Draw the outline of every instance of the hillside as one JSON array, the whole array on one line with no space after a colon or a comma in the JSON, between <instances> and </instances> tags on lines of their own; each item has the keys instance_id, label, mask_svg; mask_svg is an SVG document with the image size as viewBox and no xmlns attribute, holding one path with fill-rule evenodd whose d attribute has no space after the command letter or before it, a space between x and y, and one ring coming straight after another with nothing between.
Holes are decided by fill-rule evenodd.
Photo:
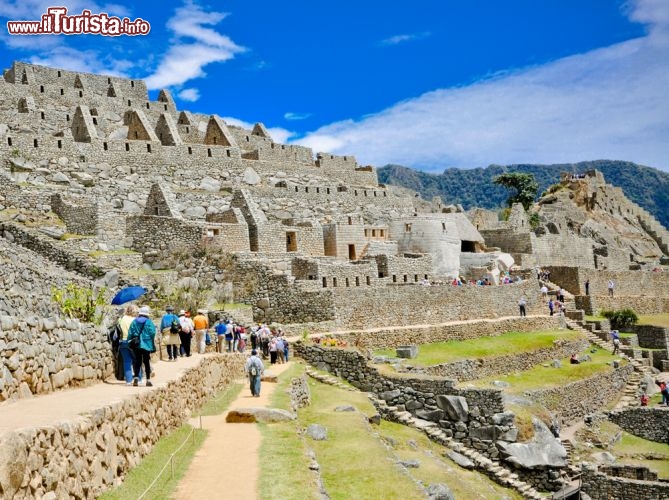
<instances>
[{"instance_id":1,"label":"hillside","mask_svg":"<svg viewBox=\"0 0 669 500\"><path fill-rule=\"evenodd\" d=\"M379 182L403 186L415 190L428 200L437 195L446 203L460 203L466 208L478 207L491 209L504 206L509 192L504 188L493 184L492 178L502 173L514 171L532 173L539 184L540 194L549 186L559 181L560 172L583 172L590 169L597 169L603 173L608 183L621 187L628 198L653 214L665 227L669 227L669 173L630 162L607 160L598 160L567 164L538 165L530 164L506 165L491 165L485 168L465 169L450 168L439 174L429 174L398 165L386 165L378 170Z\"/></svg>"}]
</instances>

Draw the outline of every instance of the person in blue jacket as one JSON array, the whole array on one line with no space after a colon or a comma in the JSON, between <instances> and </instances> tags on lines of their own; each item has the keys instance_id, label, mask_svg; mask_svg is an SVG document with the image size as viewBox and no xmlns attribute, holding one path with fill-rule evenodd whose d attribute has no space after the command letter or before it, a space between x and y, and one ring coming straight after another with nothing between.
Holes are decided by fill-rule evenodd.
<instances>
[{"instance_id":1,"label":"person in blue jacket","mask_svg":"<svg viewBox=\"0 0 669 500\"><path fill-rule=\"evenodd\" d=\"M154 340L156 333L156 329L154 323L149 319L150 313L150 307L144 306L139 309L137 318L131 323L127 338L128 344L133 350L134 354L133 369L133 386L138 386L140 369L143 362L146 376L146 386L150 387L153 385L150 380L151 376L150 358L150 354L156 351ZM140 340L134 342L135 337Z\"/></svg>"}]
</instances>

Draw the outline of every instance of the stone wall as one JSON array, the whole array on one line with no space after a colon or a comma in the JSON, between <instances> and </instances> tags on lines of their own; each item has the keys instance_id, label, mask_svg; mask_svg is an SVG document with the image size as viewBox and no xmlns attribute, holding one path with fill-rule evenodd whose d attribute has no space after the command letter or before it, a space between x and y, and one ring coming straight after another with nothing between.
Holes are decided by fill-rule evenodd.
<instances>
[{"instance_id":1,"label":"stone wall","mask_svg":"<svg viewBox=\"0 0 669 500\"><path fill-rule=\"evenodd\" d=\"M651 291L645 296L619 295L612 297L605 295L590 295L591 299L592 309L594 312L606 310L617 310L627 308L634 310L638 314L660 314L669 311L669 298L660 296L654 296Z\"/></svg>"},{"instance_id":2,"label":"stone wall","mask_svg":"<svg viewBox=\"0 0 669 500\"><path fill-rule=\"evenodd\" d=\"M499 439L515 441L517 432L513 424L513 415L505 414L501 391L494 389L459 389L454 386L454 381L439 377L412 377L399 375L381 375L377 369L368 365L366 359L356 351L310 345L299 342L294 345L294 353L318 368L332 373L347 380L362 391L373 392L380 398L401 411L408 411L417 417L437 423L444 429L448 436L478 450L493 459L499 458L499 451L493 442ZM462 397L467 401L458 417L450 416L441 399L447 396Z\"/></svg>"},{"instance_id":3,"label":"stone wall","mask_svg":"<svg viewBox=\"0 0 669 500\"><path fill-rule=\"evenodd\" d=\"M545 308L539 297L537 280L531 279L520 283L498 286L487 286L483 287L471 286L454 287L449 285L428 287L420 286L390 286L381 288L373 287L353 289L339 288L333 289L334 306L341 328L359 329L392 326L434 324L467 319L489 318L518 315L518 301L523 295L527 299L527 314L545 314Z\"/></svg>"},{"instance_id":4,"label":"stone wall","mask_svg":"<svg viewBox=\"0 0 669 500\"><path fill-rule=\"evenodd\" d=\"M554 359L564 358L587 349L590 345L589 341L584 339L570 342L556 340L553 347L540 349L533 351L527 351L522 353L484 358L464 360L431 366L420 371L429 375L447 377L462 382L490 376L507 374L513 372L527 370L538 364Z\"/></svg>"},{"instance_id":5,"label":"stone wall","mask_svg":"<svg viewBox=\"0 0 669 500\"><path fill-rule=\"evenodd\" d=\"M291 409L294 412L301 408L311 405L311 394L306 375L303 374L302 376L293 378L291 381L290 393Z\"/></svg>"},{"instance_id":6,"label":"stone wall","mask_svg":"<svg viewBox=\"0 0 669 500\"><path fill-rule=\"evenodd\" d=\"M581 419L586 415L600 410L609 403L617 398L619 394L625 387L627 380L634 370L632 364L627 364L619 368L598 373L586 379L557 387L525 392L526 397L541 404L551 411L559 415L563 425L568 425ZM569 364L561 368L555 368L561 370L569 370Z\"/></svg>"},{"instance_id":7,"label":"stone wall","mask_svg":"<svg viewBox=\"0 0 669 500\"><path fill-rule=\"evenodd\" d=\"M667 482L637 480L611 476L598 471L595 466L588 465L583 467L581 479L582 485L582 491L589 495L592 500L661 500L669 498L669 483Z\"/></svg>"},{"instance_id":8,"label":"stone wall","mask_svg":"<svg viewBox=\"0 0 669 500\"><path fill-rule=\"evenodd\" d=\"M106 340L105 335L91 325L83 324L76 320L53 317L49 318L5 316L0 316L0 353L0 400L28 398L36 394L48 393L60 388L86 385L103 380L114 372L110 346Z\"/></svg>"},{"instance_id":9,"label":"stone wall","mask_svg":"<svg viewBox=\"0 0 669 500\"><path fill-rule=\"evenodd\" d=\"M668 350L669 348L669 328L659 327L648 325L635 325L627 329L637 335L639 346L644 348Z\"/></svg>"},{"instance_id":10,"label":"stone wall","mask_svg":"<svg viewBox=\"0 0 669 500\"><path fill-rule=\"evenodd\" d=\"M665 407L635 407L612 411L607 414L609 419L614 423L626 431L637 436L653 441L669 444L669 425L666 424L669 417L669 410Z\"/></svg>"},{"instance_id":11,"label":"stone wall","mask_svg":"<svg viewBox=\"0 0 669 500\"><path fill-rule=\"evenodd\" d=\"M97 230L98 208L96 203L79 203L77 204L65 202L60 194L54 194L51 198L51 210L55 213L64 221L69 233L88 235L96 234Z\"/></svg>"},{"instance_id":12,"label":"stone wall","mask_svg":"<svg viewBox=\"0 0 669 500\"><path fill-rule=\"evenodd\" d=\"M0 486L4 498L39 498L52 491L56 498L95 498L118 482L149 453L158 440L182 424L196 407L200 406L215 393L243 375L244 356L238 355L211 355L203 358L198 366L184 373L176 380L169 382L166 387L143 391L140 395L116 399L112 402L69 421L55 422L47 427L29 428L6 432L0 438L0 453L6 457L12 456L11 467L0 467Z\"/></svg>"},{"instance_id":13,"label":"stone wall","mask_svg":"<svg viewBox=\"0 0 669 500\"><path fill-rule=\"evenodd\" d=\"M551 271L551 281L560 285L572 294L585 295L584 284L586 280L590 279L590 295L605 297L608 293L608 281L613 280L615 285L614 297L643 296L650 297L669 298L669 287L667 287L667 276L663 272L641 271L600 271L584 269L571 266L567 267L549 266L545 268Z\"/></svg>"}]
</instances>

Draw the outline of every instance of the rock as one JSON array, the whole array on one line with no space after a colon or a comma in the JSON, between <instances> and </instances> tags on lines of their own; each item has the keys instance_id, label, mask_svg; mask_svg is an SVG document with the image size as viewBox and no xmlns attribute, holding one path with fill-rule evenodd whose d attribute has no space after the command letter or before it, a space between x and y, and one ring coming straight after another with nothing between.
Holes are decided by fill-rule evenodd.
<instances>
[{"instance_id":1,"label":"rock","mask_svg":"<svg viewBox=\"0 0 669 500\"><path fill-rule=\"evenodd\" d=\"M468 404L465 398L461 396L437 395L436 398L436 402L438 407L445 411L451 421L467 422L468 416L469 411Z\"/></svg>"},{"instance_id":2,"label":"rock","mask_svg":"<svg viewBox=\"0 0 669 500\"><path fill-rule=\"evenodd\" d=\"M380 398L388 402L400 397L401 393L402 392L398 389L395 390L383 392L379 395Z\"/></svg>"},{"instance_id":3,"label":"rock","mask_svg":"<svg viewBox=\"0 0 669 500\"><path fill-rule=\"evenodd\" d=\"M430 500L455 500L454 496L446 484L440 483L431 484L426 488L426 492Z\"/></svg>"},{"instance_id":4,"label":"rock","mask_svg":"<svg viewBox=\"0 0 669 500\"><path fill-rule=\"evenodd\" d=\"M419 468L420 466L420 462L421 461L413 459L415 460L402 460L398 462L403 466L407 468Z\"/></svg>"},{"instance_id":5,"label":"rock","mask_svg":"<svg viewBox=\"0 0 669 500\"><path fill-rule=\"evenodd\" d=\"M554 359L550 364L551 367L556 368L560 368L562 367L561 362L560 360Z\"/></svg>"},{"instance_id":6,"label":"rock","mask_svg":"<svg viewBox=\"0 0 669 500\"><path fill-rule=\"evenodd\" d=\"M254 169L248 166L244 171L242 179L244 183L251 185L256 185L260 183L261 179Z\"/></svg>"},{"instance_id":7,"label":"rock","mask_svg":"<svg viewBox=\"0 0 669 500\"><path fill-rule=\"evenodd\" d=\"M270 303L268 298L260 298L256 303L256 307L260 308L261 309L266 309L270 307Z\"/></svg>"},{"instance_id":8,"label":"rock","mask_svg":"<svg viewBox=\"0 0 669 500\"><path fill-rule=\"evenodd\" d=\"M515 413L508 411L507 412L497 413L493 415L492 419L494 424L502 426L507 425L513 425L515 418Z\"/></svg>"},{"instance_id":9,"label":"rock","mask_svg":"<svg viewBox=\"0 0 669 500\"><path fill-rule=\"evenodd\" d=\"M495 380L491 382L491 385L498 388L503 388L510 387L510 385L509 383L504 381Z\"/></svg>"},{"instance_id":10,"label":"rock","mask_svg":"<svg viewBox=\"0 0 669 500\"><path fill-rule=\"evenodd\" d=\"M51 182L61 184L69 184L70 180L64 173L60 172L57 172L50 176L48 180Z\"/></svg>"},{"instance_id":11,"label":"rock","mask_svg":"<svg viewBox=\"0 0 669 500\"><path fill-rule=\"evenodd\" d=\"M506 461L518 466L530 469L544 467L565 467L567 464L567 452L558 439L556 439L546 425L540 420L533 417L532 421L534 430L534 436L530 441L523 443L511 443L497 442L498 447L505 456Z\"/></svg>"},{"instance_id":12,"label":"rock","mask_svg":"<svg viewBox=\"0 0 669 500\"><path fill-rule=\"evenodd\" d=\"M271 373L266 373L261 376L261 382L276 383L278 382L278 377L275 375Z\"/></svg>"},{"instance_id":13,"label":"rock","mask_svg":"<svg viewBox=\"0 0 669 500\"><path fill-rule=\"evenodd\" d=\"M285 410L273 408L237 408L239 409L229 411L226 417L226 422L231 423L251 423L258 422L267 423L291 421L295 419L295 415Z\"/></svg>"},{"instance_id":14,"label":"rock","mask_svg":"<svg viewBox=\"0 0 669 500\"><path fill-rule=\"evenodd\" d=\"M381 415L377 413L369 417L368 418L368 422L373 425L380 425L381 421Z\"/></svg>"},{"instance_id":15,"label":"rock","mask_svg":"<svg viewBox=\"0 0 669 500\"><path fill-rule=\"evenodd\" d=\"M352 406L350 405L341 405L336 407L335 407L334 411L339 412L353 412L357 410Z\"/></svg>"},{"instance_id":16,"label":"rock","mask_svg":"<svg viewBox=\"0 0 669 500\"><path fill-rule=\"evenodd\" d=\"M42 233L54 239L59 240L64 236L65 232L63 229L53 226L47 226L43 227L40 227L39 230Z\"/></svg>"},{"instance_id":17,"label":"rock","mask_svg":"<svg viewBox=\"0 0 669 500\"><path fill-rule=\"evenodd\" d=\"M26 444L15 432L6 432L0 438L0 488L3 498L12 498L22 484L26 467L28 456Z\"/></svg>"},{"instance_id":18,"label":"rock","mask_svg":"<svg viewBox=\"0 0 669 500\"><path fill-rule=\"evenodd\" d=\"M123 211L133 214L141 214L142 210L141 208L136 202L128 200L124 200L123 203Z\"/></svg>"},{"instance_id":19,"label":"rock","mask_svg":"<svg viewBox=\"0 0 669 500\"><path fill-rule=\"evenodd\" d=\"M119 272L117 269L113 269L108 271L102 279L103 286L109 289L117 288L119 280Z\"/></svg>"},{"instance_id":20,"label":"rock","mask_svg":"<svg viewBox=\"0 0 669 500\"><path fill-rule=\"evenodd\" d=\"M206 213L206 209L201 206L190 206L185 209L183 213L185 217L201 219L205 217Z\"/></svg>"},{"instance_id":21,"label":"rock","mask_svg":"<svg viewBox=\"0 0 669 500\"><path fill-rule=\"evenodd\" d=\"M205 190L211 192L216 192L220 191L221 184L220 181L206 175L201 181L199 185L199 189Z\"/></svg>"},{"instance_id":22,"label":"rock","mask_svg":"<svg viewBox=\"0 0 669 500\"><path fill-rule=\"evenodd\" d=\"M405 346L400 346L396 348L396 353L397 357L401 358L412 359L416 357L418 353L418 345L407 345Z\"/></svg>"},{"instance_id":23,"label":"rock","mask_svg":"<svg viewBox=\"0 0 669 500\"><path fill-rule=\"evenodd\" d=\"M310 424L306 430L306 434L314 440L318 441L322 441L327 440L328 436L327 435L327 430L324 426L317 424Z\"/></svg>"},{"instance_id":24,"label":"rock","mask_svg":"<svg viewBox=\"0 0 669 500\"><path fill-rule=\"evenodd\" d=\"M72 177L86 187L91 187L95 185L95 178L91 175L87 173L83 172L72 172Z\"/></svg>"},{"instance_id":25,"label":"rock","mask_svg":"<svg viewBox=\"0 0 669 500\"><path fill-rule=\"evenodd\" d=\"M452 450L448 450L443 454L446 456L458 465L466 469L473 469L476 465L471 460L463 455Z\"/></svg>"}]
</instances>

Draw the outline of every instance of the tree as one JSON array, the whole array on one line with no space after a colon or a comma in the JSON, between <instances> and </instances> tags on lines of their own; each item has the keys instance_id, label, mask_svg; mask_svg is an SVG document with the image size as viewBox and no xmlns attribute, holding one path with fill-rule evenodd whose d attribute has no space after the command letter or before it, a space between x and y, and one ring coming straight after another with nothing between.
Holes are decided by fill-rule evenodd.
<instances>
[{"instance_id":1,"label":"tree","mask_svg":"<svg viewBox=\"0 0 669 500\"><path fill-rule=\"evenodd\" d=\"M495 177L493 182L509 189L516 189L515 193L510 195L507 201L509 208L515 203L521 203L526 211L530 208L536 197L538 189L538 185L533 175L519 172L505 173Z\"/></svg>"}]
</instances>

